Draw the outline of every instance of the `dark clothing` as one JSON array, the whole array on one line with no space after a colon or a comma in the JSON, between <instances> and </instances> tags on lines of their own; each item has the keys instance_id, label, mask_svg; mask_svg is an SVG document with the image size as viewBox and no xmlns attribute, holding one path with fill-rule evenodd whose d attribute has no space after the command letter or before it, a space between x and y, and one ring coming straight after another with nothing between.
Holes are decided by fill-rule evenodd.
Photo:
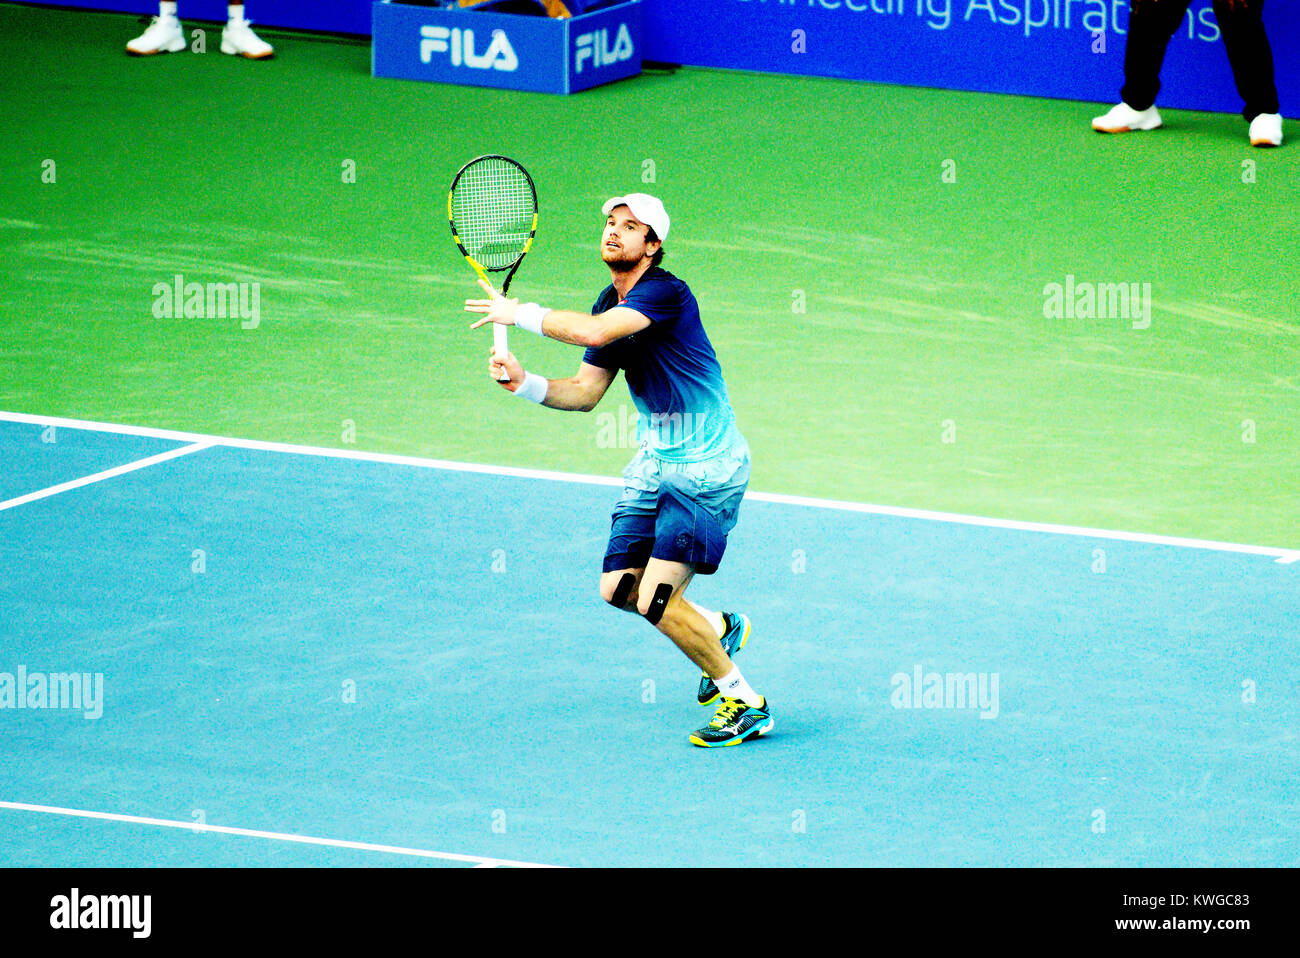
<instances>
[{"instance_id":1,"label":"dark clothing","mask_svg":"<svg viewBox=\"0 0 1300 958\"><path fill-rule=\"evenodd\" d=\"M622 370L638 414L637 438L659 458L676 462L699 462L723 453L739 439L720 365L702 324L698 304L688 286L670 272L654 266L645 272L622 300L612 283L602 291L592 309L595 316L617 306L627 306L652 320L649 327L600 347L588 347L582 361L609 370Z\"/></svg>"},{"instance_id":2,"label":"dark clothing","mask_svg":"<svg viewBox=\"0 0 1300 958\"><path fill-rule=\"evenodd\" d=\"M1262 19L1263 0L1213 0L1213 7L1233 72L1237 90L1244 102L1243 116L1249 123L1258 115L1280 113L1272 56ZM1125 83L1121 91L1122 101L1136 110L1144 110L1152 106L1160 89L1159 75L1168 44L1186 15L1191 0L1133 0L1125 56Z\"/></svg>"}]
</instances>

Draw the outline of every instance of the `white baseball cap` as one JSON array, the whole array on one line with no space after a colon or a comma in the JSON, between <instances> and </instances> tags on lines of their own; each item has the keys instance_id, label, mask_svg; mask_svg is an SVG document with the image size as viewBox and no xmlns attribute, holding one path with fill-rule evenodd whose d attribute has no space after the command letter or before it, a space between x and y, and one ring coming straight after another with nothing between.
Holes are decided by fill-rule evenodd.
<instances>
[{"instance_id":1,"label":"white baseball cap","mask_svg":"<svg viewBox=\"0 0 1300 958\"><path fill-rule=\"evenodd\" d=\"M621 205L627 205L635 218L653 228L660 241L665 241L669 233L670 220L661 200L651 195L642 193L633 193L622 196L616 196L606 201L602 208L602 213L608 216L613 209Z\"/></svg>"}]
</instances>

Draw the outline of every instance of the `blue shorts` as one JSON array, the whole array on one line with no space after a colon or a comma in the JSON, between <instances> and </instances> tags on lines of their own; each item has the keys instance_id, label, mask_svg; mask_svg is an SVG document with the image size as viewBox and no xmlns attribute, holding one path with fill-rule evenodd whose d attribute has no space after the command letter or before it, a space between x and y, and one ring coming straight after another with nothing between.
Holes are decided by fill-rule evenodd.
<instances>
[{"instance_id":1,"label":"blue shorts","mask_svg":"<svg viewBox=\"0 0 1300 958\"><path fill-rule=\"evenodd\" d=\"M734 528L750 474L750 451L742 437L721 454L705 461L689 463L668 462L641 449L623 472L625 488L621 499L613 511L611 534L603 564L603 572L643 568L650 557L688 564L699 574L712 574L719 566L729 532Z\"/></svg>"}]
</instances>

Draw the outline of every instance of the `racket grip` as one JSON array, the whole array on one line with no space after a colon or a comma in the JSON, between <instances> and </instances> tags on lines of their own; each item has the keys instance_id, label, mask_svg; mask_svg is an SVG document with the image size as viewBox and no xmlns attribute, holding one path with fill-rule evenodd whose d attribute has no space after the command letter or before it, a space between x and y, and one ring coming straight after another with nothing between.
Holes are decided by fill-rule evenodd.
<instances>
[{"instance_id":1,"label":"racket grip","mask_svg":"<svg viewBox=\"0 0 1300 958\"><path fill-rule=\"evenodd\" d=\"M504 324L493 323L494 339L493 353L495 357L503 361L508 354L507 328ZM509 380L509 373L503 368L497 379L504 382Z\"/></svg>"}]
</instances>

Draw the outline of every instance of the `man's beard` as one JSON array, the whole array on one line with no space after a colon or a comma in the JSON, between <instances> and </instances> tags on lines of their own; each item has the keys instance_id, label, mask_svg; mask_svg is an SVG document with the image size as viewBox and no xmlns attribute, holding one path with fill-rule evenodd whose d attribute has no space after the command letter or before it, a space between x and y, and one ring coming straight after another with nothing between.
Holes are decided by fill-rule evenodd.
<instances>
[{"instance_id":1,"label":"man's beard","mask_svg":"<svg viewBox=\"0 0 1300 958\"><path fill-rule=\"evenodd\" d=\"M640 264L641 256L634 260L628 259L622 257L623 250L619 248L620 258L614 259L606 259L603 253L603 246L602 249L602 261L612 270L616 272L629 272L635 269Z\"/></svg>"}]
</instances>

